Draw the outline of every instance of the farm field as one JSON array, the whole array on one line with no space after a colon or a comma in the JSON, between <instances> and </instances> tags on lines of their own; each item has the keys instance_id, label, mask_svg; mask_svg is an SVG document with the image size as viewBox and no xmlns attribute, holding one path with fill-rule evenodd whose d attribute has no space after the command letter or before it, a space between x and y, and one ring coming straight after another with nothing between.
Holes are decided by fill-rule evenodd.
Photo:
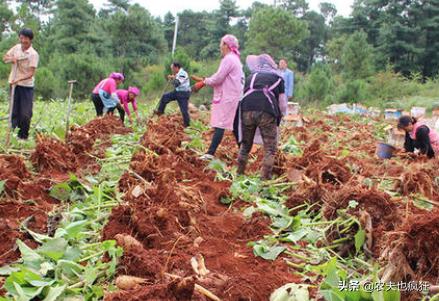
<instances>
[{"instance_id":1,"label":"farm field","mask_svg":"<svg viewBox=\"0 0 439 301\"><path fill-rule=\"evenodd\" d=\"M0 273L3 285L0 300L272 300L435 300L434 293L439 275L439 210L439 161L418 159L401 154L385 162L375 156L376 143L384 138L387 124L382 120L343 115L329 116L314 112L305 113L305 127L283 126L274 180L262 182L257 175L263 151L255 147L247 176L237 176L235 165L237 150L233 136L227 135L218 152L217 159L209 163L198 158L204 151L211 135L203 112L194 113L192 126L184 130L180 116L173 114L149 119L130 128L123 126L116 117L93 118L90 103L74 104L70 135L64 141L63 103L37 103L33 122L35 139L24 144L13 139L10 148L0 150Z\"/></svg>"}]
</instances>

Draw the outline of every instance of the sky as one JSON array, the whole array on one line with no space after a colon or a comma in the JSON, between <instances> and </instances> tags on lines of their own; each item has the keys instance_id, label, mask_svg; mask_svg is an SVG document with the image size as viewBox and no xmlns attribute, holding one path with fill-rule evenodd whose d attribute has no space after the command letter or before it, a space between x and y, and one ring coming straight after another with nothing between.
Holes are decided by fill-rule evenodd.
<instances>
[{"instance_id":1,"label":"sky","mask_svg":"<svg viewBox=\"0 0 439 301\"><path fill-rule=\"evenodd\" d=\"M204 10L211 11L219 7L219 0L132 0L131 3L138 3L148 9L153 16L164 16L170 10L174 15L186 9L190 9L196 11L200 11ZM353 0L308 0L311 9L318 10L319 2L330 2L336 5L339 15L346 16L350 15ZM255 0L235 0L239 7L243 9L249 7ZM107 0L89 0L99 10ZM258 0L260 2L269 4L275 2L272 0Z\"/></svg>"}]
</instances>

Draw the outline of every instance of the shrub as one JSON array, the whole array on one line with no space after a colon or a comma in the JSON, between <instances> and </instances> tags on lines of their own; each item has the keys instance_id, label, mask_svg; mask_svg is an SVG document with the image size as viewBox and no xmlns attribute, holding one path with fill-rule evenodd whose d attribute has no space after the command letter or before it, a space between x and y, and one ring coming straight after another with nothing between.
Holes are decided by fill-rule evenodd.
<instances>
[{"instance_id":1,"label":"shrub","mask_svg":"<svg viewBox=\"0 0 439 301\"><path fill-rule=\"evenodd\" d=\"M371 98L368 98L368 92L367 94L368 85L365 80L357 79L358 80L348 81L342 85L340 91L337 95L337 100L342 103L346 102L349 103L362 103Z\"/></svg>"},{"instance_id":2,"label":"shrub","mask_svg":"<svg viewBox=\"0 0 439 301\"><path fill-rule=\"evenodd\" d=\"M302 84L298 84L298 89L297 93L298 97L306 101L306 102L325 101L333 88L333 84L331 71L328 65L322 64L316 64L312 69L309 75L305 79Z\"/></svg>"}]
</instances>

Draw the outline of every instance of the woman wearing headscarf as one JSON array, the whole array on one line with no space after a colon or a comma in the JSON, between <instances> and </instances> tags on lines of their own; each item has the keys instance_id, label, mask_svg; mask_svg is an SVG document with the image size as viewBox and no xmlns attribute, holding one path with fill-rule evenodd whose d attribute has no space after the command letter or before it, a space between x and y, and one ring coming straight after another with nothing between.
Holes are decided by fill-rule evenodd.
<instances>
[{"instance_id":1,"label":"woman wearing headscarf","mask_svg":"<svg viewBox=\"0 0 439 301\"><path fill-rule=\"evenodd\" d=\"M215 153L223 138L225 130L233 130L234 119L242 93L244 80L244 74L242 69L242 65L240 61L239 42L235 36L228 34L221 39L220 48L222 59L219 68L215 74L200 81L194 85L194 91L198 91L206 85L213 87L214 91L211 110L211 125L214 129L214 134L209 148L206 154L200 159L209 160L213 159Z\"/></svg>"},{"instance_id":2,"label":"woman wearing headscarf","mask_svg":"<svg viewBox=\"0 0 439 301\"><path fill-rule=\"evenodd\" d=\"M240 103L239 111L237 116L238 120L237 124L239 128L239 140L241 144L238 159L238 174L244 174L248 160L248 156L252 148L254 142L260 143L261 139L264 149L264 158L261 171L261 178L265 180L272 178L272 171L277 150L278 138L278 128L281 122L281 118L287 114L287 98L285 92L284 80L273 59L267 54L262 54L258 56L253 55L247 56L246 63L251 73L246 79L244 91L244 95Z\"/></svg>"},{"instance_id":3,"label":"woman wearing headscarf","mask_svg":"<svg viewBox=\"0 0 439 301\"><path fill-rule=\"evenodd\" d=\"M122 122L124 122L125 114L125 112L128 116L129 122L132 123L132 117L131 112L129 108L129 103L131 103L134 112L136 116L137 121L139 121L139 117L137 105L136 98L140 93L140 90L136 87L129 87L128 90L124 89L120 89L116 91L119 101L119 103L116 108L117 108Z\"/></svg>"},{"instance_id":4,"label":"woman wearing headscarf","mask_svg":"<svg viewBox=\"0 0 439 301\"><path fill-rule=\"evenodd\" d=\"M116 93L117 87L120 83L124 81L124 76L120 73L114 72L109 75L109 78L104 79L97 84L93 90L91 97L95 107L97 116L101 116L105 113L115 109L114 108L118 105L119 101Z\"/></svg>"},{"instance_id":5,"label":"woman wearing headscarf","mask_svg":"<svg viewBox=\"0 0 439 301\"><path fill-rule=\"evenodd\" d=\"M434 158L435 156L439 156L439 134L434 129L430 129L425 123L412 117L408 116L401 116L398 122L398 128L406 132L404 147L407 152L414 152L416 148L421 152L419 153L425 155L429 158Z\"/></svg>"}]
</instances>

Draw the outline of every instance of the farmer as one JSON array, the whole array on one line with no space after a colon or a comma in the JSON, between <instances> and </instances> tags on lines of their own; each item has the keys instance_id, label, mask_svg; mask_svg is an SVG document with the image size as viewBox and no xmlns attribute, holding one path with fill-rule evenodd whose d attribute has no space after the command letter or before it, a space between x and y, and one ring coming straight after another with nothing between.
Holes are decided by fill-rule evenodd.
<instances>
[{"instance_id":1,"label":"farmer","mask_svg":"<svg viewBox=\"0 0 439 301\"><path fill-rule=\"evenodd\" d=\"M289 101L293 98L294 90L294 72L288 68L288 61L284 58L279 61L279 67L283 78L285 83L285 93L288 98Z\"/></svg>"},{"instance_id":2,"label":"farmer","mask_svg":"<svg viewBox=\"0 0 439 301\"><path fill-rule=\"evenodd\" d=\"M239 136L241 144L238 159L238 174L244 174L249 154L252 148L254 142L260 143L261 137L264 148L264 159L261 171L261 178L266 180L271 178L277 148L278 138L278 129L282 116L285 116L287 112L287 99L285 93L284 81L282 75L279 71L275 62L268 54L262 54L258 56L253 55L247 56L246 63L251 73L246 80L244 91L244 95L240 103L240 109L237 117L239 129Z\"/></svg>"},{"instance_id":3,"label":"farmer","mask_svg":"<svg viewBox=\"0 0 439 301\"><path fill-rule=\"evenodd\" d=\"M32 117L34 92L34 77L36 69L38 65L39 55L32 46L32 41L34 36L32 30L24 27L19 33L20 44L16 45L7 51L3 58L4 62L13 64L9 79L9 83L11 87L11 94L13 91L13 110L11 115L12 127L14 130L17 126L19 129L18 138L24 140L28 139L31 120Z\"/></svg>"},{"instance_id":4,"label":"farmer","mask_svg":"<svg viewBox=\"0 0 439 301\"><path fill-rule=\"evenodd\" d=\"M198 82L194 86L194 91L198 91L206 85L212 86L214 90L211 112L211 125L214 129L214 134L209 148L206 154L200 158L204 160L209 160L213 159L215 153L223 138L225 130L233 130L233 124L239 101L242 95L244 80L244 75L240 60L239 43L235 36L228 34L221 39L220 48L222 59L219 68L215 74Z\"/></svg>"},{"instance_id":5,"label":"farmer","mask_svg":"<svg viewBox=\"0 0 439 301\"><path fill-rule=\"evenodd\" d=\"M190 80L187 72L182 68L181 64L177 62L173 62L171 65L172 75L168 75L168 80L172 81L175 88L174 91L164 94L161 99L156 114L160 115L164 114L167 104L173 101L177 101L183 118L184 127L188 127L190 124L190 117L188 108L190 95L191 93Z\"/></svg>"},{"instance_id":6,"label":"farmer","mask_svg":"<svg viewBox=\"0 0 439 301\"><path fill-rule=\"evenodd\" d=\"M403 116L399 118L398 124L398 128L404 130L406 133L404 147L407 152L414 152L416 148L419 150L420 154L425 155L429 158L432 158L439 155L439 134L435 130L431 129L423 122L419 121L415 118L408 116Z\"/></svg>"},{"instance_id":7,"label":"farmer","mask_svg":"<svg viewBox=\"0 0 439 301\"><path fill-rule=\"evenodd\" d=\"M137 121L139 122L140 118L139 117L137 106L136 97L140 94L140 90L136 87L130 87L126 90L121 89L116 91L119 100L119 104L116 107L119 113L119 114L122 121L123 123L125 119L125 112L128 116L128 118L131 125L132 123L132 116L129 107L129 103L131 103L134 112L136 116ZM109 111L114 111L115 108L114 108Z\"/></svg>"},{"instance_id":8,"label":"farmer","mask_svg":"<svg viewBox=\"0 0 439 301\"><path fill-rule=\"evenodd\" d=\"M109 75L109 77L99 82L93 90L91 98L94 104L96 111L97 116L101 116L105 113L109 112L110 113L116 108L119 103L118 97L116 93L117 86L124 81L124 76L120 73L114 72Z\"/></svg>"}]
</instances>

